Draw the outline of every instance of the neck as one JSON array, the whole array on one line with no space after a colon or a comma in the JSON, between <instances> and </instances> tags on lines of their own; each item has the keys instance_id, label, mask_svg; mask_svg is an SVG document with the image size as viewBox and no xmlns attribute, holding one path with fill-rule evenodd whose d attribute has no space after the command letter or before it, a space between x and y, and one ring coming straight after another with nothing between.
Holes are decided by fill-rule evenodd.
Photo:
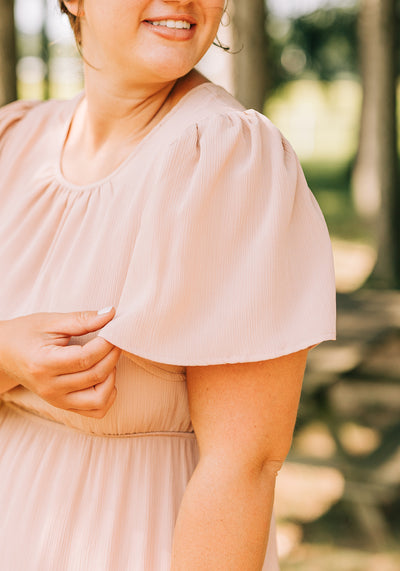
<instances>
[{"instance_id":1,"label":"neck","mask_svg":"<svg viewBox=\"0 0 400 571\"><path fill-rule=\"evenodd\" d=\"M111 144L115 141L124 142L129 145L143 138L162 117L171 109L175 102L178 82L174 81L160 84L139 85L123 89L119 86L106 81L102 82L98 77L94 82L91 72L86 70L85 75L85 97L77 118L77 124L81 126L84 143L94 151L106 144Z\"/></svg>"},{"instance_id":2,"label":"neck","mask_svg":"<svg viewBox=\"0 0 400 571\"><path fill-rule=\"evenodd\" d=\"M100 179L112 172L129 154L134 147L138 144L189 90L207 80L197 72L193 72L178 80L162 84L135 85L125 89L110 82L94 81L90 72L85 74L86 80L85 96L75 113L65 142L61 159L61 168L67 179L77 184L86 184Z\"/></svg>"}]
</instances>

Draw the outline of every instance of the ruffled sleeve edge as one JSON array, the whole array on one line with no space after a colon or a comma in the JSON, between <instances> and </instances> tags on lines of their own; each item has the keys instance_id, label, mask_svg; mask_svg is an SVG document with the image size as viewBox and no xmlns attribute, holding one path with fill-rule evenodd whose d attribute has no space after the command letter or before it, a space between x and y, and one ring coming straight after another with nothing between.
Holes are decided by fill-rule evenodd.
<instances>
[{"instance_id":1,"label":"ruffled sleeve edge","mask_svg":"<svg viewBox=\"0 0 400 571\"><path fill-rule=\"evenodd\" d=\"M107 326L99 332L99 336L121 349L138 357L152 361L156 363L187 367L188 366L208 366L226 364L234 364L256 362L271 360L302 351L302 350L311 349L323 342L336 340L336 330L321 333L320 335L313 336L290 346L277 348L273 350L256 351L249 354L237 352L231 355L205 356L194 357L186 355L180 355L168 356L156 351L147 351L138 346L134 346L123 341L119 335L112 331L112 323L109 324L111 331L109 331Z\"/></svg>"}]
</instances>

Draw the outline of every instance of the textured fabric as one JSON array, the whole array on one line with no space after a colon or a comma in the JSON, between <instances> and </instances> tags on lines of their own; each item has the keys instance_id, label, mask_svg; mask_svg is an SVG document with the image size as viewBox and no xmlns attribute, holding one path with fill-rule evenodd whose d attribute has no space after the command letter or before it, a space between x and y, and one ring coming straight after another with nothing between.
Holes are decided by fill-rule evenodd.
<instances>
[{"instance_id":1,"label":"textured fabric","mask_svg":"<svg viewBox=\"0 0 400 571\"><path fill-rule=\"evenodd\" d=\"M0 397L0 550L3 569L17 570L120 571L168 571L174 524L184 489L196 464L198 453L188 408L184 368L189 365L252 361L273 358L335 337L334 281L331 251L325 223L290 146L270 122L254 111L246 111L221 88L206 83L187 94L113 173L94 184L79 186L67 182L60 171L61 150L80 96L69 102L17 103L0 110L0 273L1 277L0 320L41 311L76 311L116 305L117 316L100 334L124 350L117 369L118 397L104 419L92 419L57 409L20 385ZM264 569L270 571L278 569L273 526ZM83 344L90 335L71 341Z\"/></svg>"}]
</instances>

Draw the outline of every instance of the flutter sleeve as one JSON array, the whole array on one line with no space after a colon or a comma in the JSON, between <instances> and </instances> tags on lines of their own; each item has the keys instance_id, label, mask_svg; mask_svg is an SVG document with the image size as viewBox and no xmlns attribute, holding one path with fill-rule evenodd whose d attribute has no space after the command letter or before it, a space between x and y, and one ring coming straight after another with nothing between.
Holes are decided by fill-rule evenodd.
<instances>
[{"instance_id":1,"label":"flutter sleeve","mask_svg":"<svg viewBox=\"0 0 400 571\"><path fill-rule=\"evenodd\" d=\"M1 155L8 137L11 136L13 128L20 122L29 110L33 108L38 102L21 100L20 101L16 101L0 108L0 155Z\"/></svg>"},{"instance_id":2,"label":"flutter sleeve","mask_svg":"<svg viewBox=\"0 0 400 571\"><path fill-rule=\"evenodd\" d=\"M151 197L144 211L142 223L116 317L100 334L124 350L158 362L188 366L257 361L270 359L304 349L323 341L335 338L335 286L331 246L325 222L314 196L309 189L294 151L278 130L263 116L254 111L234 111L210 118L188 128L169 148L163 159L159 159L155 187L149 190Z\"/></svg>"}]
</instances>

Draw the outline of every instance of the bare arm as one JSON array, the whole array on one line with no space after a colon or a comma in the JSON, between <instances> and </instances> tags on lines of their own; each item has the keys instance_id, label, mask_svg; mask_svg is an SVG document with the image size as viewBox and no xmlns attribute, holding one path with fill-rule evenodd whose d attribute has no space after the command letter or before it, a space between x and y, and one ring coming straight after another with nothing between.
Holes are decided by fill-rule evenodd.
<instances>
[{"instance_id":1,"label":"bare arm","mask_svg":"<svg viewBox=\"0 0 400 571\"><path fill-rule=\"evenodd\" d=\"M68 345L72 336L78 336L97 331L113 318L115 311L99 314L95 311L68 313L38 313L0 322L0 395L18 385L24 386L54 406L84 415L99 418L103 417L112 405L116 397L115 380L115 368L121 351L100 337L95 337L83 345Z\"/></svg>"},{"instance_id":2,"label":"bare arm","mask_svg":"<svg viewBox=\"0 0 400 571\"><path fill-rule=\"evenodd\" d=\"M264 560L272 511L276 475L290 448L306 361L307 350L265 362L188 368L187 381L191 414L200 449L200 461L186 490L175 529L172 563L172 571L260 571Z\"/></svg>"},{"instance_id":3,"label":"bare arm","mask_svg":"<svg viewBox=\"0 0 400 571\"><path fill-rule=\"evenodd\" d=\"M0 395L12 389L17 386L18 386L19 383L15 381L15 379L8 377L4 372L0 371Z\"/></svg>"}]
</instances>

